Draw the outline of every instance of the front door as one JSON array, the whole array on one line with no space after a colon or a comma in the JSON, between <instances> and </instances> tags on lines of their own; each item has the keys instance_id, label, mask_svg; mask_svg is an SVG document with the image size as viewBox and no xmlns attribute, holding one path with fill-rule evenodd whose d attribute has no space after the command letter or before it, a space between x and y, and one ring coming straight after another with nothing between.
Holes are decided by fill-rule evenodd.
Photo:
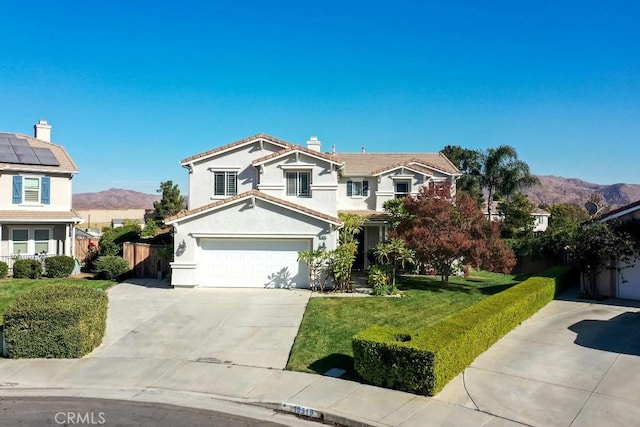
<instances>
[{"instance_id":1,"label":"front door","mask_svg":"<svg viewBox=\"0 0 640 427\"><path fill-rule=\"evenodd\" d=\"M359 270L363 270L365 267L365 262L366 250L364 242L365 238L365 230L364 226L360 233L356 234L357 246L357 252L355 261L353 267L353 269Z\"/></svg>"}]
</instances>

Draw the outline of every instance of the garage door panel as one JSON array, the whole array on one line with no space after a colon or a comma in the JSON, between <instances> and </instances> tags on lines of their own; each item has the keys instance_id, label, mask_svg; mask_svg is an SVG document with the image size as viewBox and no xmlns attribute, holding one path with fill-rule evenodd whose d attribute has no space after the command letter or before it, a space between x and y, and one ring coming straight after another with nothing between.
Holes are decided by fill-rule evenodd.
<instances>
[{"instance_id":1,"label":"garage door panel","mask_svg":"<svg viewBox=\"0 0 640 427\"><path fill-rule=\"evenodd\" d=\"M307 265L297 261L298 251L308 250L311 243L309 239L203 239L201 243L200 285L204 286L227 287L308 287Z\"/></svg>"}]
</instances>

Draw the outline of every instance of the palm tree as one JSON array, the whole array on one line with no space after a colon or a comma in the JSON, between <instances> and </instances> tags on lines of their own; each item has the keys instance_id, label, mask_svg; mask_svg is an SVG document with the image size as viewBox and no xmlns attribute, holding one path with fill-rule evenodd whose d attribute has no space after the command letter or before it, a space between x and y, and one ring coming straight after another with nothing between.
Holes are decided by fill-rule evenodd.
<instances>
[{"instance_id":1,"label":"palm tree","mask_svg":"<svg viewBox=\"0 0 640 427\"><path fill-rule=\"evenodd\" d=\"M494 196L508 197L517 191L532 185L539 183L538 178L530 173L529 166L523 161L518 159L515 148L507 145L503 145L496 148L490 148L482 155L480 169L480 175L482 187L486 189L488 193L487 206L487 212L490 219L492 211L492 203Z\"/></svg>"}]
</instances>

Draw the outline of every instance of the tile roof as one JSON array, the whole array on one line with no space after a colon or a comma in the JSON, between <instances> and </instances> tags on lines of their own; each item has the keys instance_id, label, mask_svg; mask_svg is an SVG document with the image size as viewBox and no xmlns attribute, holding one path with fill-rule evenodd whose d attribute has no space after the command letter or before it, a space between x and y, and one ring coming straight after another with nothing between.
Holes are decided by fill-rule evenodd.
<instances>
[{"instance_id":1,"label":"tile roof","mask_svg":"<svg viewBox=\"0 0 640 427\"><path fill-rule=\"evenodd\" d=\"M181 160L180 164L185 164L190 163L194 161L237 146L240 146L247 143L261 139L279 145L286 147L293 147L295 144L290 143L286 141L267 135L263 133L259 133L257 134L210 150L205 152L197 154Z\"/></svg>"},{"instance_id":2,"label":"tile roof","mask_svg":"<svg viewBox=\"0 0 640 427\"><path fill-rule=\"evenodd\" d=\"M216 201L206 205L190 210L184 210L175 215L165 219L165 223L173 223L180 219L192 216L202 212L207 211L216 207L228 204L253 196L278 204L286 206L294 210L335 223L340 224L343 222L338 218L320 212L267 194L258 190L249 190L249 191L232 196L222 200Z\"/></svg>"},{"instance_id":3,"label":"tile roof","mask_svg":"<svg viewBox=\"0 0 640 427\"><path fill-rule=\"evenodd\" d=\"M630 213L640 209L640 200L633 202L624 206L617 208L606 213L601 216L596 220L600 222L607 221L610 219L614 219L619 217L627 213Z\"/></svg>"},{"instance_id":4,"label":"tile roof","mask_svg":"<svg viewBox=\"0 0 640 427\"><path fill-rule=\"evenodd\" d=\"M17 133L0 132L0 136L7 136L13 138L26 140L29 146L33 148L45 148L50 149L53 154L60 164L59 166L9 163L0 162L0 169L4 169L21 170L26 169L38 171L60 171L76 173L79 171L77 167L67 152L62 146Z\"/></svg>"},{"instance_id":5,"label":"tile roof","mask_svg":"<svg viewBox=\"0 0 640 427\"><path fill-rule=\"evenodd\" d=\"M342 172L347 176L370 175L376 171L382 171L392 169L394 165L401 165L405 163L417 162L423 165L437 169L450 174L459 174L460 172L443 154L439 153L340 153L336 153L335 157L346 164Z\"/></svg>"},{"instance_id":6,"label":"tile roof","mask_svg":"<svg viewBox=\"0 0 640 427\"><path fill-rule=\"evenodd\" d=\"M19 210L0 210L0 223L8 221L15 222L21 222L19 221L30 222L34 221L41 222L51 221L54 222L81 222L81 219L77 212L73 210L67 211L43 211L39 210L35 211Z\"/></svg>"},{"instance_id":7,"label":"tile roof","mask_svg":"<svg viewBox=\"0 0 640 427\"><path fill-rule=\"evenodd\" d=\"M388 220L392 217L389 213L372 210L340 210L339 213L350 214L354 214L366 217L368 221L369 220L376 221L376 220L380 221L384 221Z\"/></svg>"},{"instance_id":8,"label":"tile roof","mask_svg":"<svg viewBox=\"0 0 640 427\"><path fill-rule=\"evenodd\" d=\"M414 158L408 161L404 161L393 165L387 166L375 171L370 172L373 175L377 175L382 173L388 171L401 167L405 167L413 170L431 175L433 171L422 165L425 163L420 162L420 160Z\"/></svg>"},{"instance_id":9,"label":"tile roof","mask_svg":"<svg viewBox=\"0 0 640 427\"><path fill-rule=\"evenodd\" d=\"M330 162L338 164L342 164L335 156L330 154L324 153L309 149L305 147L297 145L293 145L291 146L279 151L257 159L252 162L253 165L257 165L291 152L302 152L311 156L318 157L326 160Z\"/></svg>"}]
</instances>

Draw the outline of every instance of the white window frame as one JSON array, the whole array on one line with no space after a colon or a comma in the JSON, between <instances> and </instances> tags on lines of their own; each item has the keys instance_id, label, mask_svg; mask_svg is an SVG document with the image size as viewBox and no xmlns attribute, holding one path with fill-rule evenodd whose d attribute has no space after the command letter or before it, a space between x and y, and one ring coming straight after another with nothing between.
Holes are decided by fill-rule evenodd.
<instances>
[{"instance_id":1,"label":"white window frame","mask_svg":"<svg viewBox=\"0 0 640 427\"><path fill-rule=\"evenodd\" d=\"M397 179L399 180L394 180L394 197L396 198L405 197L411 194L412 184L411 180L409 179ZM408 185L407 190L407 192L402 192L398 191L398 184L402 184L400 183L405 183Z\"/></svg>"},{"instance_id":2,"label":"white window frame","mask_svg":"<svg viewBox=\"0 0 640 427\"><path fill-rule=\"evenodd\" d=\"M234 196L238 194L238 170L213 170L213 197L217 198ZM217 188L216 183L216 176L220 176L218 175L223 174L223 191L221 195L216 193ZM229 177L233 177L234 187L234 191L230 191L229 185L231 181Z\"/></svg>"},{"instance_id":3,"label":"white window frame","mask_svg":"<svg viewBox=\"0 0 640 427\"><path fill-rule=\"evenodd\" d=\"M284 175L285 177L285 194L290 197L296 197L307 198L311 197L311 182L312 174L310 170L287 170ZM293 192L289 192L289 175L293 175L291 174L295 174L295 188ZM301 176L306 175L307 179L306 188L301 190Z\"/></svg>"},{"instance_id":4,"label":"white window frame","mask_svg":"<svg viewBox=\"0 0 640 427\"><path fill-rule=\"evenodd\" d=\"M363 185L364 179L349 179L352 183L352 193L351 198L363 198L364 196L364 187ZM359 191L355 190L359 187Z\"/></svg>"},{"instance_id":5,"label":"white window frame","mask_svg":"<svg viewBox=\"0 0 640 427\"><path fill-rule=\"evenodd\" d=\"M22 204L33 205L41 205L42 195L42 176L34 176L22 175ZM27 201L27 180L36 180L38 185L37 190L37 196L35 201Z\"/></svg>"},{"instance_id":6,"label":"white window frame","mask_svg":"<svg viewBox=\"0 0 640 427\"><path fill-rule=\"evenodd\" d=\"M48 255L55 254L55 248L53 236L53 227L33 226L29 227L19 226L9 228L9 245L10 255L13 256L20 255L25 256L38 255L35 251L36 243L35 237L36 231L46 230L48 233L48 239L40 241L38 242L47 242L47 249L46 254ZM17 230L27 230L27 252L19 254L15 252L13 234Z\"/></svg>"}]
</instances>

